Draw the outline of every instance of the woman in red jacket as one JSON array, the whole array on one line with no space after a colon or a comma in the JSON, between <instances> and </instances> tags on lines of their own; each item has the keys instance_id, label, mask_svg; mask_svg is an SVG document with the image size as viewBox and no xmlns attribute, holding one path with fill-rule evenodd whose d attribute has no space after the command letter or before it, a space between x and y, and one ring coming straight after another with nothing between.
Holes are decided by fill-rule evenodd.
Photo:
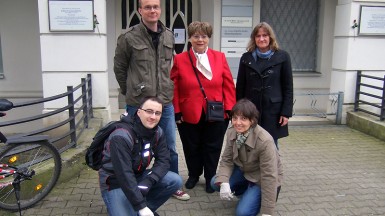
<instances>
[{"instance_id":1,"label":"woman in red jacket","mask_svg":"<svg viewBox=\"0 0 385 216\"><path fill-rule=\"evenodd\" d=\"M186 189L191 189L195 186L203 172L206 180L206 192L210 193L214 192L210 185L210 180L215 174L222 148L224 135L229 121L229 113L235 103L235 85L226 59L224 53L219 52L208 48L209 40L212 34L212 28L209 23L195 21L190 24L188 28L188 36L192 46L190 50L182 53L175 56L173 66L171 72L171 78L174 83L174 95L173 102L175 113L175 118L182 143L189 177L185 185ZM206 101L201 90L193 67L195 67L198 76L208 100L215 101L222 101L225 112L224 121L206 121Z\"/></svg>"}]
</instances>

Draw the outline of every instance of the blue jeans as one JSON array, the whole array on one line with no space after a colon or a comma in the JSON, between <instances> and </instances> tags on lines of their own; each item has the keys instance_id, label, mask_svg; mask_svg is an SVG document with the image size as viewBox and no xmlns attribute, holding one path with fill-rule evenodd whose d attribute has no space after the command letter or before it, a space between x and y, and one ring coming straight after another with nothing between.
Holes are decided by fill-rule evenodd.
<instances>
[{"instance_id":1,"label":"blue jeans","mask_svg":"<svg viewBox=\"0 0 385 216\"><path fill-rule=\"evenodd\" d=\"M242 172L238 166L234 166L233 172L229 180L230 187L236 196L240 196L240 199L237 205L236 210L236 216L255 216L259 213L261 206L261 190L260 186L252 183L245 179ZM215 191L220 191L220 187L214 184L216 176L211 179L211 186Z\"/></svg>"},{"instance_id":2,"label":"blue jeans","mask_svg":"<svg viewBox=\"0 0 385 216\"><path fill-rule=\"evenodd\" d=\"M279 150L278 141L278 139L274 139L274 142L276 146L277 150Z\"/></svg>"},{"instance_id":3,"label":"blue jeans","mask_svg":"<svg viewBox=\"0 0 385 216\"><path fill-rule=\"evenodd\" d=\"M167 144L170 151L170 171L179 174L178 169L178 155L176 149L176 128L175 119L174 108L172 104L169 104L164 106L161 118L159 124L160 128L161 127L165 134ZM129 115L134 115L139 107L134 106L126 105L126 110Z\"/></svg>"},{"instance_id":4,"label":"blue jeans","mask_svg":"<svg viewBox=\"0 0 385 216\"><path fill-rule=\"evenodd\" d=\"M170 171L154 185L151 188L149 192L146 197L147 207L151 209L154 212L171 197L173 193L182 187L182 178L177 174ZM102 191L102 197L107 207L108 214L111 216L124 216L131 215L133 216L139 214L133 207L123 192L121 188L120 188L109 191ZM146 177L146 173L141 176ZM137 179L140 181L140 178Z\"/></svg>"}]
</instances>

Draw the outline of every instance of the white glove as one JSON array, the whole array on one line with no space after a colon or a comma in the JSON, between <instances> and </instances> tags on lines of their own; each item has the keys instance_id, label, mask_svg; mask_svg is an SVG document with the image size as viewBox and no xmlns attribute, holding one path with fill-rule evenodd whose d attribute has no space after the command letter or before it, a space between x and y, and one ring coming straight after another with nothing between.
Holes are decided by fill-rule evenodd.
<instances>
[{"instance_id":1,"label":"white glove","mask_svg":"<svg viewBox=\"0 0 385 216\"><path fill-rule=\"evenodd\" d=\"M229 183L222 183L220 186L220 196L221 200L231 200L233 197L233 193L231 191Z\"/></svg>"},{"instance_id":2,"label":"white glove","mask_svg":"<svg viewBox=\"0 0 385 216\"><path fill-rule=\"evenodd\" d=\"M140 216L154 216L153 212L147 207L140 209L138 213L139 213Z\"/></svg>"}]
</instances>

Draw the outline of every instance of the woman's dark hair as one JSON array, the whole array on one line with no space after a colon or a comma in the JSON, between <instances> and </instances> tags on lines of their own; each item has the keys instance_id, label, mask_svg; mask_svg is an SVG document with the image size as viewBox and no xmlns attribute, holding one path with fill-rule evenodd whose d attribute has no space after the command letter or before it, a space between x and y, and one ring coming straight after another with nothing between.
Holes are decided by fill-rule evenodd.
<instances>
[{"instance_id":1,"label":"woman's dark hair","mask_svg":"<svg viewBox=\"0 0 385 216\"><path fill-rule=\"evenodd\" d=\"M231 116L243 116L247 118L251 121L253 122L252 127L255 127L258 123L259 116L259 112L256 107L250 100L246 99L240 99L233 107L231 111Z\"/></svg>"}]
</instances>

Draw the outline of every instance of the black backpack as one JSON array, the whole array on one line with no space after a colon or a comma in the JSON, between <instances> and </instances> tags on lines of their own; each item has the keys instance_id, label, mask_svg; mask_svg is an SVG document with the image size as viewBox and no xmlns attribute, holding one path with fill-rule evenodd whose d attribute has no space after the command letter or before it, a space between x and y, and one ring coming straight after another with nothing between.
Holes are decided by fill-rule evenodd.
<instances>
[{"instance_id":1,"label":"black backpack","mask_svg":"<svg viewBox=\"0 0 385 216\"><path fill-rule=\"evenodd\" d=\"M107 124L98 131L95 135L91 144L87 149L85 156L85 160L87 165L94 170L99 170L103 165L103 161L102 163L103 156L104 144L106 140L109 136L115 129L122 128L128 130L135 141L135 144L140 144L138 148L141 148L142 139L139 137L137 137L130 127L127 122L124 121L125 118L131 118L127 116L122 119L118 121L112 121ZM152 143L151 148L157 147L159 137L158 130L155 139ZM140 168L145 168L150 164L148 162L146 166L142 166L143 161L141 159L140 164L135 165L139 168L134 170L140 171Z\"/></svg>"},{"instance_id":2,"label":"black backpack","mask_svg":"<svg viewBox=\"0 0 385 216\"><path fill-rule=\"evenodd\" d=\"M114 130L118 128L123 128L128 130L131 131L131 128L128 126L129 125L121 120L118 121L112 121L110 122L99 130L94 137L92 142L91 144L87 149L85 156L85 160L87 165L94 170L98 170L103 166L102 161L104 145L105 141Z\"/></svg>"}]
</instances>

